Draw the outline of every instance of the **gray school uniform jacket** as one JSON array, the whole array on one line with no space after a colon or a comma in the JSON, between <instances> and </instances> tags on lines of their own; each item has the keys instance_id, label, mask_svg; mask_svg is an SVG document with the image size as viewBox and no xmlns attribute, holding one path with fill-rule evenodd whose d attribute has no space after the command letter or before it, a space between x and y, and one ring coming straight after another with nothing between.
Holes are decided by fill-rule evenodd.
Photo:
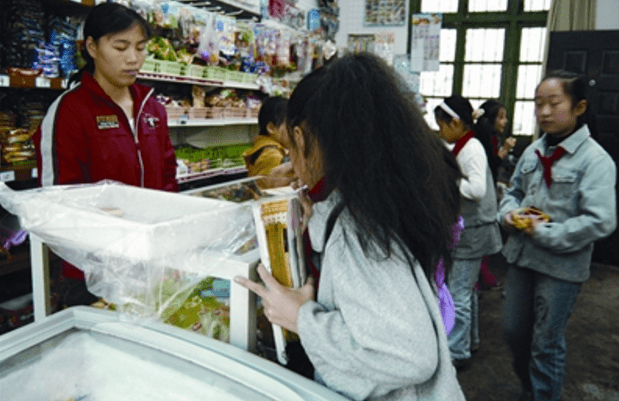
<instances>
[{"instance_id":1,"label":"gray school uniform jacket","mask_svg":"<svg viewBox=\"0 0 619 401\"><path fill-rule=\"evenodd\" d=\"M489 166L486 162L485 187L485 193L480 199L476 200L468 199L462 195L461 200L461 214L464 219L464 229L461 234L459 241L453 250L452 254L455 259L477 259L487 255L491 255L500 252L503 245L501 236L499 226L496 220L497 208L497 200L495 186L492 174ZM471 149L466 145L462 150L463 153ZM484 152L478 157L483 157L484 163L487 157ZM478 140L473 138L470 143ZM483 152L483 147L479 150Z\"/></svg>"},{"instance_id":2,"label":"gray school uniform jacket","mask_svg":"<svg viewBox=\"0 0 619 401\"><path fill-rule=\"evenodd\" d=\"M313 249L321 254L321 270L317 300L305 303L299 311L297 323L300 340L315 368L315 380L354 400L435 400L456 401L465 400L452 364L436 296L418 263L413 266L414 274L403 256L377 260L366 257L352 229L352 219L346 209L341 212L326 245L324 241L328 217L341 198L335 190L327 200L314 204L309 229Z\"/></svg>"},{"instance_id":3,"label":"gray school uniform jacket","mask_svg":"<svg viewBox=\"0 0 619 401\"><path fill-rule=\"evenodd\" d=\"M534 206L548 214L552 221L537 226L533 237L521 232L511 233L502 253L509 263L545 274L555 278L571 282L584 282L589 278L591 258L595 241L611 234L617 226L616 201L616 166L610 155L590 136L589 128L585 125L558 144L566 150L566 154L552 165L553 184L548 188L543 178L544 169L534 151L547 155L552 153L556 147L547 148L547 133L527 147L520 158L500 206L498 221L504 225L504 215L518 208Z\"/></svg>"}]
</instances>

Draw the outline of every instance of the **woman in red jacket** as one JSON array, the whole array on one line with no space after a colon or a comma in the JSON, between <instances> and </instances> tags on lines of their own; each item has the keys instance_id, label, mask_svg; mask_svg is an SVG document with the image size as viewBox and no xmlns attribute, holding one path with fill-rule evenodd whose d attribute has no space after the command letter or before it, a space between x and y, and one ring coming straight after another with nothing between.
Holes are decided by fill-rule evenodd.
<instances>
[{"instance_id":1,"label":"woman in red jacket","mask_svg":"<svg viewBox=\"0 0 619 401\"><path fill-rule=\"evenodd\" d=\"M43 186L88 183L109 179L136 186L169 191L178 191L175 154L169 135L165 110L154 98L153 89L135 82L146 55L145 47L151 35L151 30L147 22L133 10L116 3L102 3L91 10L84 24L85 49L82 54L88 64L70 79L70 88L57 98L50 108L34 138L37 158L39 184ZM87 303L96 299L85 290L83 272L65 263L63 270L64 281L72 283L65 299L60 301L66 306Z\"/></svg>"}]
</instances>

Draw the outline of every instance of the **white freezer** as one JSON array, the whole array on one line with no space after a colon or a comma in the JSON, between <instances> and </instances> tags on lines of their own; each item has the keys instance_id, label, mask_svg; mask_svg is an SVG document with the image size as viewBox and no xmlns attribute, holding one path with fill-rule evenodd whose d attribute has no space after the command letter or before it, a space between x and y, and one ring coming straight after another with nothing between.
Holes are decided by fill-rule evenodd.
<instances>
[{"instance_id":1,"label":"white freezer","mask_svg":"<svg viewBox=\"0 0 619 401\"><path fill-rule=\"evenodd\" d=\"M121 400L169 401L173 400L194 401L235 401L239 400L262 401L272 400L285 401L345 401L344 397L316 383L289 371L278 365L230 345L165 324L154 322L138 325L123 322L116 313L85 307L73 307L46 318L42 322L31 324L0 336L0 392L3 400L21 401L44 400L116 401Z\"/></svg>"}]
</instances>

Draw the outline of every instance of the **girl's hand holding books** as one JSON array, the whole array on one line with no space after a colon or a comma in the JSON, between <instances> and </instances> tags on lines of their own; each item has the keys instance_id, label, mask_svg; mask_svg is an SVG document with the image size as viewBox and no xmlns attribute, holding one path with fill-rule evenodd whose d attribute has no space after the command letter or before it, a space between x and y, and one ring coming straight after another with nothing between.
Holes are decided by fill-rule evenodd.
<instances>
[{"instance_id":1,"label":"girl's hand holding books","mask_svg":"<svg viewBox=\"0 0 619 401\"><path fill-rule=\"evenodd\" d=\"M302 305L309 301L314 299L315 288L313 279L310 277L305 285L297 289L288 288L282 285L260 264L257 270L260 277L266 286L261 285L246 278L237 276L234 281L262 298L265 315L271 323L276 324L290 331L297 333L297 320L298 312Z\"/></svg>"}]
</instances>

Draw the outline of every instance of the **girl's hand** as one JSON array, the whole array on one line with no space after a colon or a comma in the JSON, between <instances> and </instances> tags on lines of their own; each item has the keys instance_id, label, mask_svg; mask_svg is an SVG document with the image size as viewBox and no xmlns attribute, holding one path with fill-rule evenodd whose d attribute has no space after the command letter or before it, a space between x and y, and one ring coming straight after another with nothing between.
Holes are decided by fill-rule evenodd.
<instances>
[{"instance_id":1,"label":"girl's hand","mask_svg":"<svg viewBox=\"0 0 619 401\"><path fill-rule=\"evenodd\" d=\"M291 162L287 162L273 168L269 174L263 178L259 180L259 184L261 187L266 189L271 188L276 188L291 185L292 182L296 180L292 166Z\"/></svg>"},{"instance_id":2,"label":"girl's hand","mask_svg":"<svg viewBox=\"0 0 619 401\"><path fill-rule=\"evenodd\" d=\"M510 213L505 214L503 220L510 232L516 232L517 230L513 217L516 212L514 211L508 212Z\"/></svg>"},{"instance_id":3,"label":"girl's hand","mask_svg":"<svg viewBox=\"0 0 619 401\"><path fill-rule=\"evenodd\" d=\"M534 236L535 228L540 224L546 223L546 220L541 216L532 216L530 217L531 221L531 224L529 225L524 229L522 231L532 237Z\"/></svg>"},{"instance_id":4,"label":"girl's hand","mask_svg":"<svg viewBox=\"0 0 619 401\"><path fill-rule=\"evenodd\" d=\"M514 137L510 137L506 139L501 147L498 152L498 156L502 159L504 159L513 148L514 148L516 144L516 140Z\"/></svg>"},{"instance_id":5,"label":"girl's hand","mask_svg":"<svg viewBox=\"0 0 619 401\"><path fill-rule=\"evenodd\" d=\"M276 324L290 331L297 333L297 322L298 312L302 305L309 301L314 299L314 295L315 291L313 279L310 277L305 285L297 289L288 288L282 285L260 264L257 270L260 277L267 287L246 278L238 276L234 278L235 282L253 292L262 298L265 315L271 323Z\"/></svg>"},{"instance_id":6,"label":"girl's hand","mask_svg":"<svg viewBox=\"0 0 619 401\"><path fill-rule=\"evenodd\" d=\"M514 137L508 137L504 142L503 146L509 151L511 151L515 146L517 141L516 140Z\"/></svg>"}]
</instances>

